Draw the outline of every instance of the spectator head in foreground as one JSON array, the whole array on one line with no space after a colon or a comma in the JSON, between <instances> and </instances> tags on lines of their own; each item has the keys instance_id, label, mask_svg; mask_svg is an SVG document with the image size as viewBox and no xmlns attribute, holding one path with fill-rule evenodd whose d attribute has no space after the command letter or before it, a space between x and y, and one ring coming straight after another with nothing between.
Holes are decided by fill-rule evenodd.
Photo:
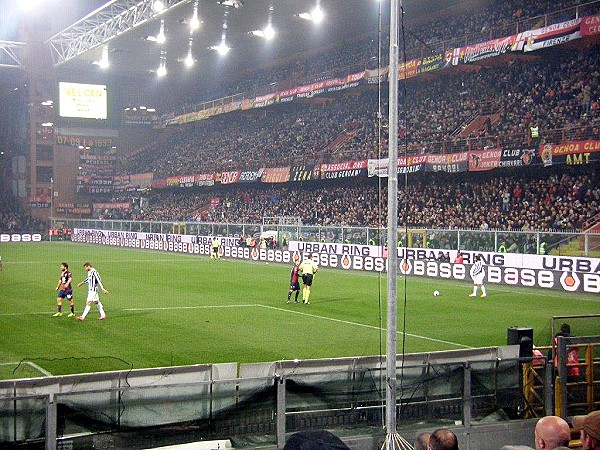
<instances>
[{"instance_id":1,"label":"spectator head in foreground","mask_svg":"<svg viewBox=\"0 0 600 450\"><path fill-rule=\"evenodd\" d=\"M540 419L537 423L535 429L535 446L536 450L552 450L561 446L568 447L570 439L570 428L568 423L563 418L556 416L547 416Z\"/></svg>"},{"instance_id":2,"label":"spectator head in foreground","mask_svg":"<svg viewBox=\"0 0 600 450\"><path fill-rule=\"evenodd\" d=\"M581 433L580 437L583 450L591 450L600 449L600 409L584 416L575 416L572 422L574 428L581 429Z\"/></svg>"},{"instance_id":3,"label":"spectator head in foreground","mask_svg":"<svg viewBox=\"0 0 600 450\"><path fill-rule=\"evenodd\" d=\"M417 437L414 444L414 450L427 450L431 433L427 432L421 432Z\"/></svg>"},{"instance_id":4,"label":"spectator head in foreground","mask_svg":"<svg viewBox=\"0 0 600 450\"><path fill-rule=\"evenodd\" d=\"M457 436L449 429L442 428L434 431L431 435L429 440L428 449L431 450L459 450Z\"/></svg>"}]
</instances>

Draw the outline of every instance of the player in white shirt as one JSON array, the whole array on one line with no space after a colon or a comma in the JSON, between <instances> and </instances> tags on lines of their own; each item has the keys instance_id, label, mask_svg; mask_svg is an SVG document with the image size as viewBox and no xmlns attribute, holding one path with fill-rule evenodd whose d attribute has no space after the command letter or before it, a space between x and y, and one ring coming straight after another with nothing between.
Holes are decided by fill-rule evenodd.
<instances>
[{"instance_id":1,"label":"player in white shirt","mask_svg":"<svg viewBox=\"0 0 600 450\"><path fill-rule=\"evenodd\" d=\"M475 261L470 270L470 275L473 280L474 285L472 294L469 295L469 297L476 297L477 293L477 288L480 286L482 293L479 297L484 298L487 296L486 289L483 282L485 275L485 269L480 255L475 256Z\"/></svg>"},{"instance_id":2,"label":"player in white shirt","mask_svg":"<svg viewBox=\"0 0 600 450\"><path fill-rule=\"evenodd\" d=\"M78 321L83 321L91 308L91 304L94 303L97 305L100 316L97 320L106 320L106 315L102 304L100 301L98 293L98 287L102 290L103 293L108 295L110 293L104 287L101 280L100 275L97 270L93 268L90 262L84 263L84 268L88 273L86 280L84 280L76 285L79 287L84 284L88 284L88 294L85 308L81 316L76 317Z\"/></svg>"}]
</instances>

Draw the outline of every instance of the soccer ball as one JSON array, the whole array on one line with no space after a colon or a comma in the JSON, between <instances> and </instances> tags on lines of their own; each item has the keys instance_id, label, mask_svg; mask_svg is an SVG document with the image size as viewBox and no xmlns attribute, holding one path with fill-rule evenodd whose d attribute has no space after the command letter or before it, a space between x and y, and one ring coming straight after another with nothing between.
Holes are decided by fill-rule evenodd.
<instances>
[{"instance_id":1,"label":"soccer ball","mask_svg":"<svg viewBox=\"0 0 600 450\"><path fill-rule=\"evenodd\" d=\"M433 293L434 296L436 297L440 296L440 292L437 290L436 289Z\"/></svg>"}]
</instances>

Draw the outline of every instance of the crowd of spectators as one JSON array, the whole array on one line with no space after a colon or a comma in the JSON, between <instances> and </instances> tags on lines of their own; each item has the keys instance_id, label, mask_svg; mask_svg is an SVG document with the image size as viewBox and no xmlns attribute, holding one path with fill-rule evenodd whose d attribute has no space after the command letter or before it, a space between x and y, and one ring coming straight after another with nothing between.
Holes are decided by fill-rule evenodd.
<instances>
[{"instance_id":1,"label":"crowd of spectators","mask_svg":"<svg viewBox=\"0 0 600 450\"><path fill-rule=\"evenodd\" d=\"M597 56L597 48L565 51L557 50L548 53L539 61L513 61L506 65L465 72L439 74L435 79L416 78L408 81L406 92L400 92L400 145L402 153L406 142L408 153L444 153L501 146L536 146L545 142L558 143L570 139L600 139L600 60ZM164 143L158 142L136 156L128 157L125 169L131 173L153 171L156 177L219 171L233 168L242 169L385 157L387 152L387 93L364 89L318 99L312 103L294 102L260 109L217 116L173 129ZM475 128L469 136L461 132L471 119L483 113L492 118L486 127ZM534 141L529 133L532 126L539 127L540 138ZM329 145L342 135L348 136L333 149Z\"/></svg>"},{"instance_id":2,"label":"crowd of spectators","mask_svg":"<svg viewBox=\"0 0 600 450\"><path fill-rule=\"evenodd\" d=\"M512 58L491 66L472 65L468 71L442 71L408 80L399 94L400 148L410 154L437 153L511 146L537 148L541 143L581 139L600 139L600 63L596 48L558 48L536 52L536 58ZM249 111L228 114L166 130L169 138L126 160L123 170L132 173L152 171L156 178L187 174L341 161L387 157L387 91L384 83L382 92L367 88ZM420 175L399 194L400 224L431 228L464 228L536 231L581 229L585 221L597 214L600 192L596 174L571 174L568 170L537 178L524 174L504 173L486 178L462 174L459 182L454 175ZM134 208L126 214L137 220L196 220L226 222L260 222L264 216L301 216L303 224L347 226L385 226L386 211L385 188L379 189L374 181L359 179L356 183L326 185L314 184L315 188L299 188L290 184L262 188L153 191L146 208ZM572 18L577 5L577 16L600 12L600 2L594 2L533 0L524 4L515 0L483 2L467 12L409 24L407 39L408 57L423 56L423 44L429 51L458 46L447 41L448 36L462 36L461 46L511 34L501 28L529 29ZM378 41L371 35L346 45L298 56L294 64L287 63L257 71L227 86L232 95L268 83L288 83L286 88L319 79L351 73L349 62L371 68L388 63L374 57L378 52ZM485 126L464 134L468 122L481 113L490 116ZM531 127L539 127L540 138L531 137Z\"/></svg>"},{"instance_id":3,"label":"crowd of spectators","mask_svg":"<svg viewBox=\"0 0 600 450\"><path fill-rule=\"evenodd\" d=\"M21 233L44 232L48 229L45 221L33 217L22 208L11 193L4 188L0 187L0 232L9 234L16 233Z\"/></svg>"},{"instance_id":4,"label":"crowd of spectators","mask_svg":"<svg viewBox=\"0 0 600 450\"><path fill-rule=\"evenodd\" d=\"M572 172L568 170L549 169L532 174L527 172L515 173L504 171L500 176L471 174L458 181L449 174L422 174L412 177L409 183L399 189L399 225L404 226L430 228L537 231L580 231L585 222L600 213L600 179L595 171ZM321 184L314 187L293 185L247 188L234 188L196 192L186 190L154 190L148 198L148 207L134 213L131 218L136 220L171 221L209 221L229 223L262 223L263 217L299 217L304 225L374 227L385 226L387 221L387 188L378 185L377 180L361 180L339 184Z\"/></svg>"}]
</instances>

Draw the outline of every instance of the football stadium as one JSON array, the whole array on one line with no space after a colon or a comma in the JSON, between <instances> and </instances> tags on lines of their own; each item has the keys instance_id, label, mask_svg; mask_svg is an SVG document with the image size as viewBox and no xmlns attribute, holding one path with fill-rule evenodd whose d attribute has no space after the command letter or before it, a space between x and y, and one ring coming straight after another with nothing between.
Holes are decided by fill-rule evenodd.
<instances>
[{"instance_id":1,"label":"football stadium","mask_svg":"<svg viewBox=\"0 0 600 450\"><path fill-rule=\"evenodd\" d=\"M600 0L0 0L0 447L8 449L168 449L444 449L600 448L600 253Z\"/></svg>"}]
</instances>

